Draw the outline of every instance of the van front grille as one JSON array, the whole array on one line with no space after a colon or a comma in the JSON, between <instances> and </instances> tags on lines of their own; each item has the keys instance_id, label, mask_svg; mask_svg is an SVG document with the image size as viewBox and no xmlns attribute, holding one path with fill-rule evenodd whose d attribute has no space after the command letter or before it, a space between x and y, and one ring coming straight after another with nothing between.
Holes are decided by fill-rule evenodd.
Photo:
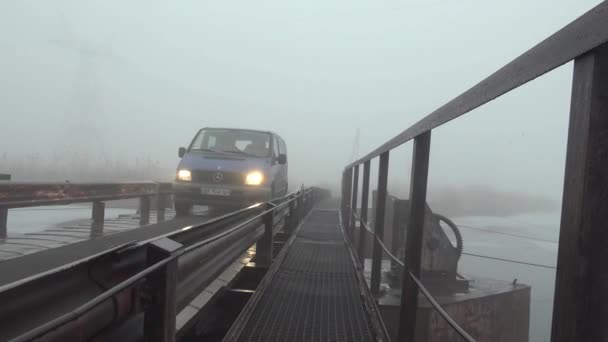
<instances>
[{"instance_id":1,"label":"van front grille","mask_svg":"<svg viewBox=\"0 0 608 342\"><path fill-rule=\"evenodd\" d=\"M243 174L235 172L209 171L192 171L192 181L202 183L212 184L243 185L245 180L245 176Z\"/></svg>"}]
</instances>

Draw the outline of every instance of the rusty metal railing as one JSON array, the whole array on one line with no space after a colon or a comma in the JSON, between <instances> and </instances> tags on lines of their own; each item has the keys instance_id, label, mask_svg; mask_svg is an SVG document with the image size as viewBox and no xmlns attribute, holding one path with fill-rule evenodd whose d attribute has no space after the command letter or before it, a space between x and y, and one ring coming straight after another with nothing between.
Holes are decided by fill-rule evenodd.
<instances>
[{"instance_id":1,"label":"rusty metal railing","mask_svg":"<svg viewBox=\"0 0 608 342\"><path fill-rule=\"evenodd\" d=\"M409 141L414 140L407 239L405 251L401 314L399 320L399 341L414 341L419 283L421 262L422 244L432 130L475 109L574 59L574 71L564 187L552 329L552 342L592 340L608 340L608 332L602 319L608 307L608 266L604 262L608 236L603 228L608 220L608 212L605 207L608 184L608 139L608 1L604 1L591 10L488 77L360 159L346 166L343 173L341 213L342 219L351 237L355 229L355 220L351 214L359 199L359 167L363 165L360 236L365 234L368 206L370 163L372 159L379 157L376 215L370 290L378 294L380 283L380 266L383 247L381 243L383 239L389 156L393 149Z\"/></svg>"},{"instance_id":2,"label":"rusty metal railing","mask_svg":"<svg viewBox=\"0 0 608 342\"><path fill-rule=\"evenodd\" d=\"M293 228L312 209L313 203L328 196L328 192L317 188L302 188L296 192L268 203L261 203L214 219L194 227L188 227L150 241L141 241L113 248L102 255L96 255L66 267L56 269L34 278L0 287L0 299L5 307L13 307L22 310L28 310L12 303L20 292L35 289L55 278L68 279L65 274L83 269L89 274L91 265L96 262L106 264L101 268L112 269L112 278L123 279L69 311L10 338L10 342L21 342L34 340L43 336L46 341L57 341L72 340L76 337L87 340L102 331L143 313L143 331L147 342L171 342L175 340L175 327L176 311L184 307L190 299L204 288L223 266L228 265L245 250L256 242L256 264L264 265L272 263L273 236L281 228ZM34 301L27 301L32 309L42 310L39 304L46 303L45 296L54 294L46 290L41 293L31 294ZM12 313L0 311L0 318ZM200 235L206 231L213 231L210 235ZM49 312L58 312L51 307Z\"/></svg>"},{"instance_id":3,"label":"rusty metal railing","mask_svg":"<svg viewBox=\"0 0 608 342\"><path fill-rule=\"evenodd\" d=\"M7 221L9 209L31 207L61 205L77 203L92 203L92 220L94 226L103 226L106 201L136 198L140 199L139 208L140 224L144 225L149 223L150 219L151 202L154 197L156 199L157 221L165 221L165 210L168 203L168 198L172 194L171 183L145 182L130 182L108 183L30 182L0 181L0 238L7 236Z\"/></svg>"}]
</instances>

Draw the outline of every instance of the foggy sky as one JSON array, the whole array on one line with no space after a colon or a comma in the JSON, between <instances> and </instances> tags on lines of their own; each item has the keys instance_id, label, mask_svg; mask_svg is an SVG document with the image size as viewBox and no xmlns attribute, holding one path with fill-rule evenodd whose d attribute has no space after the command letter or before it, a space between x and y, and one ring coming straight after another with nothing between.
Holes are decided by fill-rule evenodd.
<instances>
[{"instance_id":1,"label":"foggy sky","mask_svg":"<svg viewBox=\"0 0 608 342\"><path fill-rule=\"evenodd\" d=\"M596 5L598 0L485 1L481 0L377 1L165 1L48 1L3 0L0 4L0 154L18 155L34 152L51 155L68 147L127 159L142 155L156 159L171 172L177 164L177 147L187 145L197 130L205 126L216 126L270 129L282 135L288 144L291 179L296 182L335 184L350 155L356 128L361 128L360 156L380 145ZM572 68L570 64L433 132L430 177L432 185L490 184L499 189L559 198L562 187ZM407 183L411 145L394 152L391 159L391 184ZM89 60L57 42L75 39L110 56Z\"/></svg>"}]
</instances>

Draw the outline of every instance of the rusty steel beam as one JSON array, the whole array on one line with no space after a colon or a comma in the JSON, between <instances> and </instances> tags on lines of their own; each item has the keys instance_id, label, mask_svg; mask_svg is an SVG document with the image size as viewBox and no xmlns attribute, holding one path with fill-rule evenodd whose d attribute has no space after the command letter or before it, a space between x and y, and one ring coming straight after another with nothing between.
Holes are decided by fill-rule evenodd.
<instances>
[{"instance_id":1,"label":"rusty steel beam","mask_svg":"<svg viewBox=\"0 0 608 342\"><path fill-rule=\"evenodd\" d=\"M124 199L131 198L135 198L158 195L160 193L170 193L171 189L159 191L163 183L147 182L103 183L49 183L27 182L0 182L0 207L14 208L25 207L55 205Z\"/></svg>"},{"instance_id":2,"label":"rusty steel beam","mask_svg":"<svg viewBox=\"0 0 608 342\"><path fill-rule=\"evenodd\" d=\"M563 196L562 211L557 265L551 342L579 341L608 341L608 325L606 321L608 314L608 173L608 43L575 60Z\"/></svg>"}]
</instances>

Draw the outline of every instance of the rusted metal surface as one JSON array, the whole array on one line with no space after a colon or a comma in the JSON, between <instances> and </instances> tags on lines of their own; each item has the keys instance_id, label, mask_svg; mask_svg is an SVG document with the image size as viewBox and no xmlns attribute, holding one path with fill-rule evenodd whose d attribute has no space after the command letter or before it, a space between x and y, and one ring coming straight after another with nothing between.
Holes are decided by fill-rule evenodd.
<instances>
[{"instance_id":1,"label":"rusted metal surface","mask_svg":"<svg viewBox=\"0 0 608 342\"><path fill-rule=\"evenodd\" d=\"M561 222L554 303L554 313L552 325L552 342L579 341L608 341L608 325L606 321L608 314L608 209L608 44L605 45L576 60L574 67L572 98L568 139Z\"/></svg>"},{"instance_id":2,"label":"rusted metal surface","mask_svg":"<svg viewBox=\"0 0 608 342\"><path fill-rule=\"evenodd\" d=\"M512 90L533 80L603 44L608 41L608 2L604 1L594 8L520 56L476 85L425 117L421 120L365 156L347 166L347 169L372 159L422 134L448 122L507 93Z\"/></svg>"},{"instance_id":3,"label":"rusted metal surface","mask_svg":"<svg viewBox=\"0 0 608 342\"><path fill-rule=\"evenodd\" d=\"M479 342L527 342L529 333L530 302L531 290L529 286L521 284L514 285L508 282L485 279L473 278L469 291L446 296L439 293L431 293L442 307L459 325ZM445 342L449 341L460 342L461 338L431 306L423 296L419 296L415 337L414 342ZM379 299L380 310L392 341L398 341L399 313L399 307L400 301L397 288Z\"/></svg>"},{"instance_id":4,"label":"rusted metal surface","mask_svg":"<svg viewBox=\"0 0 608 342\"><path fill-rule=\"evenodd\" d=\"M57 183L15 182L0 182L0 206L9 208L35 206L77 203L144 197L158 195L159 183L151 182L109 183Z\"/></svg>"},{"instance_id":5,"label":"rusted metal surface","mask_svg":"<svg viewBox=\"0 0 608 342\"><path fill-rule=\"evenodd\" d=\"M103 218L102 223L97 223L93 217L91 220L85 219L78 221L65 223L58 226L49 228L33 233L17 233L9 231L5 237L0 237L0 262L58 247L85 241L94 238L106 237L119 233L127 232L141 227L139 220L139 216L134 214L130 215L121 215L118 217ZM192 216L189 220L192 221L196 219L203 220L207 218L207 212L203 210L195 212L196 216ZM172 220L175 216L175 212L171 209L166 211L166 219ZM163 222L158 220L152 211L151 218L151 222L156 223ZM105 202L99 202L101 205Z\"/></svg>"}]
</instances>

